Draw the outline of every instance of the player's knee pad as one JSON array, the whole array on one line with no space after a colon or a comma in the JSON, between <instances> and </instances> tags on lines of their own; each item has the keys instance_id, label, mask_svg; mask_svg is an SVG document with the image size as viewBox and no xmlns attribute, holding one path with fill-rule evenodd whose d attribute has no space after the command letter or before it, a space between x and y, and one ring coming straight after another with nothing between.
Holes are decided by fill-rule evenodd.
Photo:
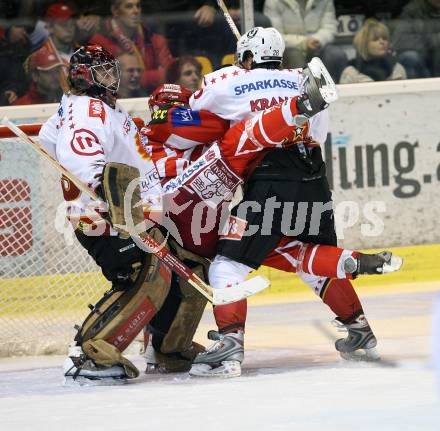
<instances>
[{"instance_id":1,"label":"player's knee pad","mask_svg":"<svg viewBox=\"0 0 440 431\"><path fill-rule=\"evenodd\" d=\"M189 368L194 357L201 351L201 347L192 341L203 314L207 301L205 297L201 296L187 281L174 276L172 286L164 305L158 313L151 325L151 329L153 333L153 346L156 351L166 356L168 360L165 367L174 371L183 371ZM185 250L172 240L170 240L171 247L178 257L188 265L200 278L207 280L209 265L208 260Z\"/></svg>"},{"instance_id":2,"label":"player's knee pad","mask_svg":"<svg viewBox=\"0 0 440 431\"><path fill-rule=\"evenodd\" d=\"M100 299L82 325L78 330L75 340L81 346L84 353L99 365L109 366L120 364L129 370L128 376L136 377L138 372L135 366L125 358L121 354L162 306L170 290L171 272L154 254L146 254L145 259L141 266L132 276L132 284L119 289L117 284ZM158 229L154 229L149 233L156 241L161 242L165 239Z\"/></svg>"}]
</instances>

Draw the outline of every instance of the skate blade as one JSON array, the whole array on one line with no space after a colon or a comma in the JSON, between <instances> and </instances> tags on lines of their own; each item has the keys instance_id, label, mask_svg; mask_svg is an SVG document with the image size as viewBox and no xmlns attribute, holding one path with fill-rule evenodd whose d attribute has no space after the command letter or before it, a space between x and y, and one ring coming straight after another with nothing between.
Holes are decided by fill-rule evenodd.
<instances>
[{"instance_id":1,"label":"skate blade","mask_svg":"<svg viewBox=\"0 0 440 431\"><path fill-rule=\"evenodd\" d=\"M156 363L147 363L145 371L145 374L164 374L164 370Z\"/></svg>"},{"instance_id":2,"label":"skate blade","mask_svg":"<svg viewBox=\"0 0 440 431\"><path fill-rule=\"evenodd\" d=\"M108 378L92 379L82 376L78 376L74 380L72 376L64 376L63 387L76 387L105 386L117 386L126 384L127 380L126 378Z\"/></svg>"},{"instance_id":3,"label":"skate blade","mask_svg":"<svg viewBox=\"0 0 440 431\"><path fill-rule=\"evenodd\" d=\"M197 377L206 377L229 378L237 377L241 376L241 366L240 362L236 361L223 361L221 366L215 368L208 364L193 364L189 372L190 376Z\"/></svg>"},{"instance_id":4,"label":"skate blade","mask_svg":"<svg viewBox=\"0 0 440 431\"><path fill-rule=\"evenodd\" d=\"M187 366L180 368L167 368L161 365L157 364L147 364L145 371L145 374L154 375L159 375L174 374L185 373L189 372L188 367L189 366Z\"/></svg>"},{"instance_id":5,"label":"skate blade","mask_svg":"<svg viewBox=\"0 0 440 431\"><path fill-rule=\"evenodd\" d=\"M403 264L403 260L401 257L392 255L390 261L383 264L383 274L390 273L400 270Z\"/></svg>"},{"instance_id":6,"label":"skate blade","mask_svg":"<svg viewBox=\"0 0 440 431\"><path fill-rule=\"evenodd\" d=\"M349 361L360 362L373 362L380 361L381 358L380 355L375 347L367 349L359 349L353 352L339 352L341 357L345 360Z\"/></svg>"}]
</instances>

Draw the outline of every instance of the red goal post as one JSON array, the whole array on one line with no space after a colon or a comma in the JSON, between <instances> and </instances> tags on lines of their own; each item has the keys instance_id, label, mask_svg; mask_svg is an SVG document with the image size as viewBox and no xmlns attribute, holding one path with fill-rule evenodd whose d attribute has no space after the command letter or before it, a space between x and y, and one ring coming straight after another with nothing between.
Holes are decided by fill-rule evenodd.
<instances>
[{"instance_id":1,"label":"red goal post","mask_svg":"<svg viewBox=\"0 0 440 431\"><path fill-rule=\"evenodd\" d=\"M39 122L35 124L23 124L18 126L21 130L29 136L37 136L42 126ZM0 139L5 138L16 138L16 135L6 126L0 126ZM144 126L144 121L138 117L134 117L133 120L138 128L139 129Z\"/></svg>"},{"instance_id":2,"label":"red goal post","mask_svg":"<svg viewBox=\"0 0 440 431\"><path fill-rule=\"evenodd\" d=\"M25 124L19 126L20 129L29 136L37 136L40 130L42 125L40 124ZM0 139L3 138L13 138L17 137L15 135L8 127L4 126L0 126Z\"/></svg>"}]
</instances>

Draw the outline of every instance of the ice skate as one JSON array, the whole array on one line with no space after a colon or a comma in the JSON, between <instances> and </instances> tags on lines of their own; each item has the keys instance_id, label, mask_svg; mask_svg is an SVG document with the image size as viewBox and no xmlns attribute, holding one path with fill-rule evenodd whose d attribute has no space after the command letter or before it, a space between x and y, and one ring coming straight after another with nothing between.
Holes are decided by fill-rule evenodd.
<instances>
[{"instance_id":1,"label":"ice skate","mask_svg":"<svg viewBox=\"0 0 440 431\"><path fill-rule=\"evenodd\" d=\"M332 322L338 329L340 331L348 331L347 337L336 340L335 345L336 350L340 353L341 357L346 360L357 361L376 361L380 360L380 356L376 348L377 340L370 327L367 320L363 314L360 314L352 323L346 324L342 323L338 318Z\"/></svg>"},{"instance_id":2,"label":"ice skate","mask_svg":"<svg viewBox=\"0 0 440 431\"><path fill-rule=\"evenodd\" d=\"M190 348L183 352L164 354L156 351L153 346L150 340L145 350L146 367L145 372L147 374L158 374L186 372L190 370L194 358L201 352L205 350L203 346L197 343L193 342Z\"/></svg>"},{"instance_id":3,"label":"ice skate","mask_svg":"<svg viewBox=\"0 0 440 431\"><path fill-rule=\"evenodd\" d=\"M96 364L92 360L87 358L83 352L80 346L70 346L68 356L65 360L63 366L65 380L64 381L64 386L74 386L78 385L83 386L112 385L116 385L125 384L127 376L123 366L115 366L107 367Z\"/></svg>"},{"instance_id":4,"label":"ice skate","mask_svg":"<svg viewBox=\"0 0 440 431\"><path fill-rule=\"evenodd\" d=\"M390 251L384 251L376 254L369 254L359 253L359 256L356 260L352 257L348 258L344 263L344 270L349 273L352 273L356 275L365 274L363 275L380 274L384 274L394 272L399 270L403 263L403 259L398 256L394 256Z\"/></svg>"},{"instance_id":5,"label":"ice skate","mask_svg":"<svg viewBox=\"0 0 440 431\"><path fill-rule=\"evenodd\" d=\"M229 333L224 335L220 334L215 331L208 332L208 338L216 341L213 345L204 352L197 355L189 373L191 376L206 377L221 377L225 378L238 377L241 375L241 363L244 357L244 334L241 330L235 333Z\"/></svg>"}]
</instances>

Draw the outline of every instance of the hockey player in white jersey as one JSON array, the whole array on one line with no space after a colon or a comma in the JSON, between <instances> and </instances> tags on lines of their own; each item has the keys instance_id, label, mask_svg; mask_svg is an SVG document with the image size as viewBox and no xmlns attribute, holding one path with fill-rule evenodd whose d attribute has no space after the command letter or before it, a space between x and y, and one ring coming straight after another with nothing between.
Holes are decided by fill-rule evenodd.
<instances>
[{"instance_id":1,"label":"hockey player in white jersey","mask_svg":"<svg viewBox=\"0 0 440 431\"><path fill-rule=\"evenodd\" d=\"M130 237L119 234L112 225L112 209L118 200L124 202L125 185L133 180L137 181L144 205L154 206L161 190L155 166L142 148L136 126L129 114L116 104L120 76L118 63L112 55L96 44L80 47L71 57L68 80L70 92L62 97L58 112L43 125L39 137L41 144L66 168L91 188L97 190L110 207L108 212L94 203L65 178L62 182L64 197L68 204L68 215L73 225L77 239L100 267L104 276L112 283L111 288L96 305L90 307L92 311L78 329L64 366L66 381L84 383L121 380L137 377L138 369L121 353L153 317L158 318L162 333L155 347L159 353L163 343L167 345L170 360L174 371L188 370L192 360L200 349L191 341L207 301L182 281L178 282L167 267L162 264L155 255L141 250ZM149 234L159 242L164 238L158 229L153 228ZM177 334L168 329L174 324ZM142 209L139 219L143 220Z\"/></svg>"},{"instance_id":2,"label":"hockey player in white jersey","mask_svg":"<svg viewBox=\"0 0 440 431\"><path fill-rule=\"evenodd\" d=\"M259 112L277 104L288 98L303 94L308 112L303 120L309 122L309 133L313 139L312 144L294 146L288 151L273 150L258 166L248 180L243 201L257 201L263 209L267 199L275 197L284 202L331 203L331 195L325 175L325 167L319 146L325 142L329 124L328 111L323 109L337 98L335 85L322 63L314 58L305 69L282 69L281 65L285 46L281 35L276 29L256 27L241 37L237 44L237 65L226 67L205 76L202 87L191 99L191 108L209 110L234 124L242 120L251 118ZM337 340L336 348L345 359L379 359L375 349L376 339L365 317L359 300L349 280L333 279L305 274L299 271L299 275L332 310L337 316L337 322L349 332L348 338ZM211 348L196 357L190 374L197 376L211 376L232 377L241 375L241 365L244 355L244 331L246 316L246 300L237 303L213 308L219 333L211 332L211 338L217 340ZM273 227L269 235L258 232L251 236L244 236L237 241L237 235L225 236L219 242L218 253L211 265L209 274L210 284L215 288L242 281L252 270L258 268L284 235L280 221L282 217L281 210L275 210ZM311 234L311 207L304 221L304 229L295 239L305 243L336 245L336 236L333 219L333 212L330 208L322 214L317 233ZM394 270L391 253L385 253L357 259L355 273L381 273ZM263 214L248 212L242 224L261 227ZM290 219L297 220L297 215L295 211ZM317 86L320 93L312 93Z\"/></svg>"}]
</instances>

